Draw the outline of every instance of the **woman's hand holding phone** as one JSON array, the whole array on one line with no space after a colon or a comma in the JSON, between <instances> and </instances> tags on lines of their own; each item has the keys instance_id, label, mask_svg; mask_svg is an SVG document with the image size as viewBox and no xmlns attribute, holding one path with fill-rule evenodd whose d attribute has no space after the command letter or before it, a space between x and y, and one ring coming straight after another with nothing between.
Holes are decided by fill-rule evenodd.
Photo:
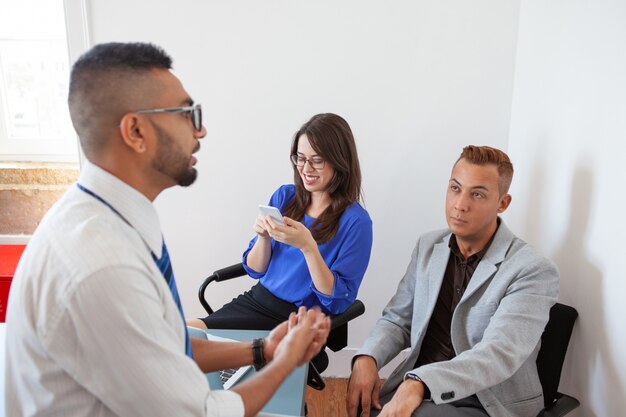
<instances>
[{"instance_id":1,"label":"woman's hand holding phone","mask_svg":"<svg viewBox=\"0 0 626 417\"><path fill-rule=\"evenodd\" d=\"M276 221L284 225L283 219L281 214L278 208L271 206L259 205L259 214L256 219L255 223L253 227L254 230L260 238L266 239L270 239L270 236L268 232L268 225L266 221L265 221L267 217L271 217L276 219Z\"/></svg>"},{"instance_id":2,"label":"woman's hand holding phone","mask_svg":"<svg viewBox=\"0 0 626 417\"><path fill-rule=\"evenodd\" d=\"M260 214L255 225L255 230L260 237L268 236L278 241L295 247L303 251L303 252L309 248L317 245L311 234L310 230L303 224L288 217L283 217L278 208L270 206L259 205Z\"/></svg>"},{"instance_id":3,"label":"woman's hand holding phone","mask_svg":"<svg viewBox=\"0 0 626 417\"><path fill-rule=\"evenodd\" d=\"M287 217L283 218L285 225L283 226L276 223L273 217L265 217L266 229L271 237L277 241L297 248L304 252L314 247L316 248L317 244L313 238L309 229L302 223Z\"/></svg>"}]
</instances>

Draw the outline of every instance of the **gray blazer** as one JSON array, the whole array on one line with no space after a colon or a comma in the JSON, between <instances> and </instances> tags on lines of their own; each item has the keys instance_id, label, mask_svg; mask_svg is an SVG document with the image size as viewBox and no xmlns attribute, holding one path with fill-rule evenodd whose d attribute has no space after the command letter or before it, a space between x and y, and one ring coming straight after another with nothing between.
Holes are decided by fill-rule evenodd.
<instances>
[{"instance_id":1,"label":"gray blazer","mask_svg":"<svg viewBox=\"0 0 626 417\"><path fill-rule=\"evenodd\" d=\"M369 355L375 358L379 369L405 348L411 348L409 357L394 371L382 388L381 396L395 390L409 371L419 376L430 389L433 401L437 404L447 403L476 394L491 417L535 417L543 406L542 388L537 374L536 361L541 336L558 293L558 271L553 263L537 254L529 245L517 237L501 222L491 245L476 269L460 302L454 312L451 324L451 337L456 356L448 361L433 363L414 369L428 324L437 300L450 253L448 245L451 234L448 229L429 233L418 238L410 264L393 297L357 355Z\"/></svg>"}]
</instances>

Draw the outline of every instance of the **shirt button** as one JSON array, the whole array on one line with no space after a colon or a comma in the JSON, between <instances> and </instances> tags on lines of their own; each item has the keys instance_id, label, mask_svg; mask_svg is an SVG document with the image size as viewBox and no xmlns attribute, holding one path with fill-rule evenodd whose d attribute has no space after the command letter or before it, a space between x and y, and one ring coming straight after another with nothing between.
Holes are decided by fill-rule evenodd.
<instances>
[{"instance_id":1,"label":"shirt button","mask_svg":"<svg viewBox=\"0 0 626 417\"><path fill-rule=\"evenodd\" d=\"M456 293L459 294L460 294L461 290L459 287L456 287Z\"/></svg>"}]
</instances>

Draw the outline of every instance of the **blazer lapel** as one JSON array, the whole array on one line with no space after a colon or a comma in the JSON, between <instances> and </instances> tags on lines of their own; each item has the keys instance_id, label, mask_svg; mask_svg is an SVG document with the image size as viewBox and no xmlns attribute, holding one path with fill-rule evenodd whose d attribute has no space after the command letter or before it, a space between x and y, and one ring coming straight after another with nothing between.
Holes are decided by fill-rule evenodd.
<instances>
[{"instance_id":1,"label":"blazer lapel","mask_svg":"<svg viewBox=\"0 0 626 417\"><path fill-rule=\"evenodd\" d=\"M414 314L412 319L411 338L412 349L419 348L418 342L420 335L424 334L437 301L444 276L450 252L448 245L450 234L447 234L444 238L434 245L432 254L430 258L426 274L428 282L427 286L416 286L414 297L414 306L421 306L414 310Z\"/></svg>"},{"instance_id":2,"label":"blazer lapel","mask_svg":"<svg viewBox=\"0 0 626 417\"><path fill-rule=\"evenodd\" d=\"M438 243L434 245L432 259L429 266L428 278L429 280L429 289L427 299L428 311L430 312L429 317L433 310L439 295L440 290L449 258L450 254L450 250L448 244L451 234L448 234ZM416 294L416 301L424 302L423 295Z\"/></svg>"},{"instance_id":3,"label":"blazer lapel","mask_svg":"<svg viewBox=\"0 0 626 417\"><path fill-rule=\"evenodd\" d=\"M461 304L472 295L478 289L497 271L497 267L504 259L514 237L513 233L507 228L503 221L500 220L500 224L491 245L480 262L473 275L460 302Z\"/></svg>"}]
</instances>

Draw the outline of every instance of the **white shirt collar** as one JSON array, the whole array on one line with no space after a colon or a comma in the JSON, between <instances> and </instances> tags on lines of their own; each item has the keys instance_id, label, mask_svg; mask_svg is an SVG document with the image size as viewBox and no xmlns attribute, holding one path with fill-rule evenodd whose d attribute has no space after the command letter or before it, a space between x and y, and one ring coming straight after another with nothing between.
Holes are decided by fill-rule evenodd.
<instances>
[{"instance_id":1,"label":"white shirt collar","mask_svg":"<svg viewBox=\"0 0 626 417\"><path fill-rule=\"evenodd\" d=\"M86 161L81 172L78 182L84 187L96 194L117 210L130 225L136 230L152 252L157 258L161 257L163 239L158 215L154 206L148 198L137 190L101 168L91 163Z\"/></svg>"}]
</instances>

